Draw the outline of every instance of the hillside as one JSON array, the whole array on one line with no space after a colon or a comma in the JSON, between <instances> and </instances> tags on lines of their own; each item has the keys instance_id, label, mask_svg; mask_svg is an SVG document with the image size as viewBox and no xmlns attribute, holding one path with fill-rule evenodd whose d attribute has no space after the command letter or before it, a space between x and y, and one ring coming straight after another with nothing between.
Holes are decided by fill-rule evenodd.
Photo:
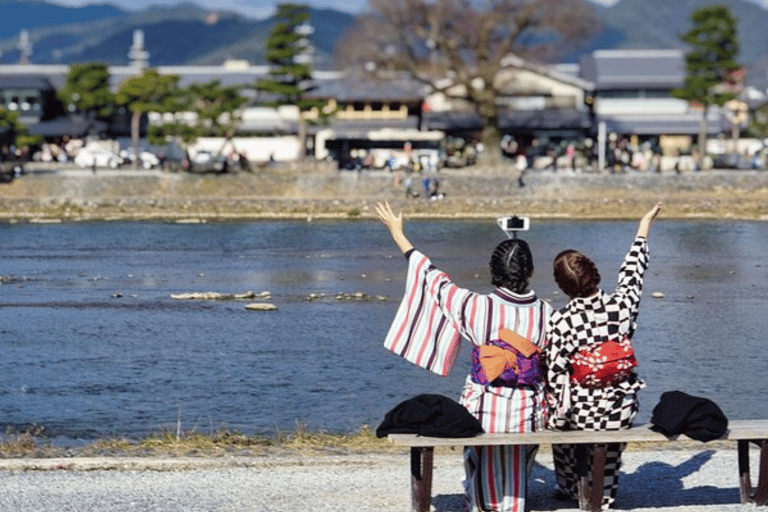
<instances>
[{"instance_id":1,"label":"hillside","mask_svg":"<svg viewBox=\"0 0 768 512\"><path fill-rule=\"evenodd\" d=\"M168 6L157 6L138 12L123 11L115 7L92 5L79 8L67 8L41 1L0 0L0 7L14 13L10 20L0 20L0 63L15 63L19 61L18 35L21 28L26 28L34 45L32 63L66 63L90 61L99 61L114 65L126 64L134 29L144 30L146 47L153 65L202 64L219 64L226 58L246 59L254 63L263 63L263 49L274 20L256 20L229 12L211 12L191 3ZM310 20L316 31L310 38L316 49L316 68L331 67L337 41L354 19L350 14L327 9L310 9Z\"/></svg>"},{"instance_id":2,"label":"hillside","mask_svg":"<svg viewBox=\"0 0 768 512\"><path fill-rule=\"evenodd\" d=\"M0 19L0 40L13 37L18 37L19 31L24 28L31 29L59 26L74 23L85 23L98 20L111 19L119 19L124 17L128 14L117 7L107 4L93 4L78 8L66 7L41 0L0 0L0 11L3 15Z\"/></svg>"}]
</instances>

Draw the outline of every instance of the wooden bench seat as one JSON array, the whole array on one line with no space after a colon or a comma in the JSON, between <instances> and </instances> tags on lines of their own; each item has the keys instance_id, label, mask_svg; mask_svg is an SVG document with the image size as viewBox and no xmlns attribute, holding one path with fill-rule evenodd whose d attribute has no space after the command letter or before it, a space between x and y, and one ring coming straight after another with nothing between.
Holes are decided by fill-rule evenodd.
<instances>
[{"instance_id":1,"label":"wooden bench seat","mask_svg":"<svg viewBox=\"0 0 768 512\"><path fill-rule=\"evenodd\" d=\"M483 434L468 438L448 438L424 437L413 434L390 434L387 438L397 446L411 447L411 479L412 509L417 512L427 512L431 503L431 492L434 448L440 446L531 445L575 444L594 448L592 467L595 482L600 482L590 489L585 456L579 458L584 464L577 470L580 476L579 489L579 506L582 510L597 511L601 510L606 449L608 444L629 442L640 443L654 442L659 443L677 440L678 437L669 438L650 429L650 424L629 429L610 431L544 431L519 434L511 433ZM742 503L752 502L758 505L765 505L768 500L768 420L729 421L729 430L720 440L737 441L740 496ZM756 488L752 488L749 463L749 443L756 443L760 448L759 476ZM680 439L689 439L683 435Z\"/></svg>"}]
</instances>

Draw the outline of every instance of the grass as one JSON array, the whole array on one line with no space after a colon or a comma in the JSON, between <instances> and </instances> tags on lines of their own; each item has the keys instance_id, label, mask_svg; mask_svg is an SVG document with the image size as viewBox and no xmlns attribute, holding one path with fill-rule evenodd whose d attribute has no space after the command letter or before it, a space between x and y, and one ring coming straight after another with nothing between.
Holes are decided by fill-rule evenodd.
<instances>
[{"instance_id":1,"label":"grass","mask_svg":"<svg viewBox=\"0 0 768 512\"><path fill-rule=\"evenodd\" d=\"M90 457L108 456L113 457L179 457L183 456L204 457L218 457L227 455L250 456L266 455L280 451L329 453L364 452L389 450L394 448L387 440L377 438L374 431L364 425L358 432L348 434L309 430L298 424L292 432L282 432L272 435L248 435L223 429L213 433L203 433L195 431L181 432L163 432L138 439L131 439L119 437L98 439L77 447L57 446L52 444L41 429L32 427L27 431L18 433L9 431L0 437L0 459L17 458Z\"/></svg>"}]
</instances>

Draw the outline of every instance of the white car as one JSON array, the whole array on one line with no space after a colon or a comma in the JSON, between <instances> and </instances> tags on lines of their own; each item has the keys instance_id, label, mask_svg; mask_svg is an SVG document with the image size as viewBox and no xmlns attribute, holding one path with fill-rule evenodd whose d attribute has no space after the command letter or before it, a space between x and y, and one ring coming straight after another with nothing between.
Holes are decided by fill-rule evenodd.
<instances>
[{"instance_id":1,"label":"white car","mask_svg":"<svg viewBox=\"0 0 768 512\"><path fill-rule=\"evenodd\" d=\"M79 166L85 168L91 168L95 167L100 168L107 168L116 169L120 164L122 160L120 157L108 151L92 148L82 148L74 158L74 163Z\"/></svg>"},{"instance_id":2,"label":"white car","mask_svg":"<svg viewBox=\"0 0 768 512\"><path fill-rule=\"evenodd\" d=\"M139 151L139 159L140 165L143 169L147 170L160 165L160 159L153 153L146 151ZM120 155L124 162L132 163L136 160L132 150L121 150Z\"/></svg>"}]
</instances>

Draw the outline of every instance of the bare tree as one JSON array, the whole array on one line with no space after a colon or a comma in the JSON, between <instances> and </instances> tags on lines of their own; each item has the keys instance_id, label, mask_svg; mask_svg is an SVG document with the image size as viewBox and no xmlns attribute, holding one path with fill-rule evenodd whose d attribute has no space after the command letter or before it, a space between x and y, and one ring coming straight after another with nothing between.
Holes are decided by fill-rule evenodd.
<instances>
[{"instance_id":1,"label":"bare tree","mask_svg":"<svg viewBox=\"0 0 768 512\"><path fill-rule=\"evenodd\" d=\"M404 72L450 98L465 100L475 108L483 123L482 140L491 155L499 156L499 98L503 84L499 83L498 77L500 69L531 61L545 62L563 55L565 51L573 52L601 27L590 5L584 0L369 0L369 11L360 17L339 45L337 53L340 64L359 66L380 75L395 72ZM517 59L504 59L511 56Z\"/></svg>"}]
</instances>

